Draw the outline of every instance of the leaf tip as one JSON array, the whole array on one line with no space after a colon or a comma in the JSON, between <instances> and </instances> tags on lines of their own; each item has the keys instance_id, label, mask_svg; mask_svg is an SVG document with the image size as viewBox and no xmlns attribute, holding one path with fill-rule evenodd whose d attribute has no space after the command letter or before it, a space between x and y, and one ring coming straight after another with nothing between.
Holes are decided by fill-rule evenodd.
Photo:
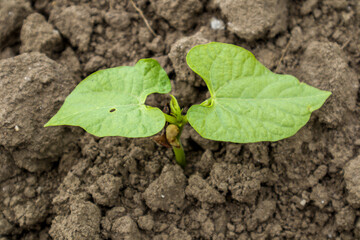
<instances>
[{"instance_id":1,"label":"leaf tip","mask_svg":"<svg viewBox=\"0 0 360 240\"><path fill-rule=\"evenodd\" d=\"M45 128L53 126L58 126L55 124L53 124L49 122L46 123L46 125L45 123L43 127Z\"/></svg>"},{"instance_id":2,"label":"leaf tip","mask_svg":"<svg viewBox=\"0 0 360 240\"><path fill-rule=\"evenodd\" d=\"M328 91L323 91L324 95L324 104L325 102L332 94L332 92Z\"/></svg>"},{"instance_id":3,"label":"leaf tip","mask_svg":"<svg viewBox=\"0 0 360 240\"><path fill-rule=\"evenodd\" d=\"M331 96L332 94L332 92L328 91L326 91L327 95L327 98Z\"/></svg>"},{"instance_id":4,"label":"leaf tip","mask_svg":"<svg viewBox=\"0 0 360 240\"><path fill-rule=\"evenodd\" d=\"M53 124L52 117L46 124L45 123L43 127L56 126L56 124Z\"/></svg>"}]
</instances>

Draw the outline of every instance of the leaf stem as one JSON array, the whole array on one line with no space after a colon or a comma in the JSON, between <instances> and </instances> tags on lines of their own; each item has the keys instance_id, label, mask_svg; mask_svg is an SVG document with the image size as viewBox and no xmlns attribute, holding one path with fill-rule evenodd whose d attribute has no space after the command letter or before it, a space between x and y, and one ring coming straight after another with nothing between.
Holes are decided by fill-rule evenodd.
<instances>
[{"instance_id":1,"label":"leaf stem","mask_svg":"<svg viewBox=\"0 0 360 240\"><path fill-rule=\"evenodd\" d=\"M177 119L174 117L165 113L163 113L167 122L174 124L176 124L177 126L178 122Z\"/></svg>"},{"instance_id":2,"label":"leaf stem","mask_svg":"<svg viewBox=\"0 0 360 240\"><path fill-rule=\"evenodd\" d=\"M176 162L182 167L184 168L186 164L186 160L184 150L182 144L180 140L180 138L178 138L180 145L180 147L177 147L173 146L172 148L175 155Z\"/></svg>"}]
</instances>

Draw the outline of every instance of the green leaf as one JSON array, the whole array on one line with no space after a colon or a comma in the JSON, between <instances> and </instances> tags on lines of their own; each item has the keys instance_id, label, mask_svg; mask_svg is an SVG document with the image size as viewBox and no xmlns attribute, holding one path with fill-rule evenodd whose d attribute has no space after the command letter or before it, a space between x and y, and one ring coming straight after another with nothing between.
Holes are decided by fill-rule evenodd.
<instances>
[{"instance_id":1,"label":"green leaf","mask_svg":"<svg viewBox=\"0 0 360 240\"><path fill-rule=\"evenodd\" d=\"M151 136L161 131L165 124L165 117L160 109L144 105L147 96L152 93L168 93L171 89L170 81L166 73L161 67L157 61L152 59L142 59L133 67L122 66L99 71L94 73L81 82L66 99L62 107L58 112L45 126L69 125L81 127L91 134L101 137L106 136L143 137Z\"/></svg>"},{"instance_id":2,"label":"green leaf","mask_svg":"<svg viewBox=\"0 0 360 240\"><path fill-rule=\"evenodd\" d=\"M214 140L242 143L265 141L275 141L292 136L307 123L312 112L320 108L331 93L317 89L299 81L295 77L288 75L282 75L273 73L256 60L252 53L240 47L228 44L218 43L211 43L196 46L189 51L186 59L190 68L204 79L212 97L199 105L192 106L187 113L188 121L202 137Z\"/></svg>"}]
</instances>

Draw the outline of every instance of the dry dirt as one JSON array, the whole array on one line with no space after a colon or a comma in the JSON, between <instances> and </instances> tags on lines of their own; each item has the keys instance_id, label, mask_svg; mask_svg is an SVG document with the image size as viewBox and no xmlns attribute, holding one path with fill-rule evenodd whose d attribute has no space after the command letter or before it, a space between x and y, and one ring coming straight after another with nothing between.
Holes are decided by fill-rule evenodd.
<instances>
[{"instance_id":1,"label":"dry dirt","mask_svg":"<svg viewBox=\"0 0 360 240\"><path fill-rule=\"evenodd\" d=\"M353 0L134 0L157 35L152 34L129 0L0 0L0 240L13 239L85 239L154 239L159 240L215 239L360 239L360 111L359 107L360 53L360 1ZM185 62L185 54L192 46L212 41L231 43L250 49L262 63L275 72L293 74L302 81L334 93L323 108L315 112L308 124L293 137L278 142L249 144L238 144L210 141L202 138L189 127L184 129L183 140L189 164L183 169L175 164L173 153L148 139L127 139L119 137L96 138L75 127L61 127L43 128L43 124L57 111L66 97L79 81L96 70L122 65L132 65L141 58L156 58L170 76L175 95L185 110L193 104L202 102L208 95L204 82L189 69ZM160 95L152 95L146 100L150 105L163 107L168 99Z\"/></svg>"}]
</instances>

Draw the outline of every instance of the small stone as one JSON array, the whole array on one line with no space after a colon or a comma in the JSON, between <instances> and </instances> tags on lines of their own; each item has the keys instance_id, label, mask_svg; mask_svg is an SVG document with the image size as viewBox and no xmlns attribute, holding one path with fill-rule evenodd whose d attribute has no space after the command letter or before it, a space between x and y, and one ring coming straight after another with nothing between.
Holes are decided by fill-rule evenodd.
<instances>
[{"instance_id":1,"label":"small stone","mask_svg":"<svg viewBox=\"0 0 360 240\"><path fill-rule=\"evenodd\" d=\"M225 28L224 22L223 21L218 19L214 17L212 17L210 21L210 25L212 29L217 30L224 30Z\"/></svg>"}]
</instances>

